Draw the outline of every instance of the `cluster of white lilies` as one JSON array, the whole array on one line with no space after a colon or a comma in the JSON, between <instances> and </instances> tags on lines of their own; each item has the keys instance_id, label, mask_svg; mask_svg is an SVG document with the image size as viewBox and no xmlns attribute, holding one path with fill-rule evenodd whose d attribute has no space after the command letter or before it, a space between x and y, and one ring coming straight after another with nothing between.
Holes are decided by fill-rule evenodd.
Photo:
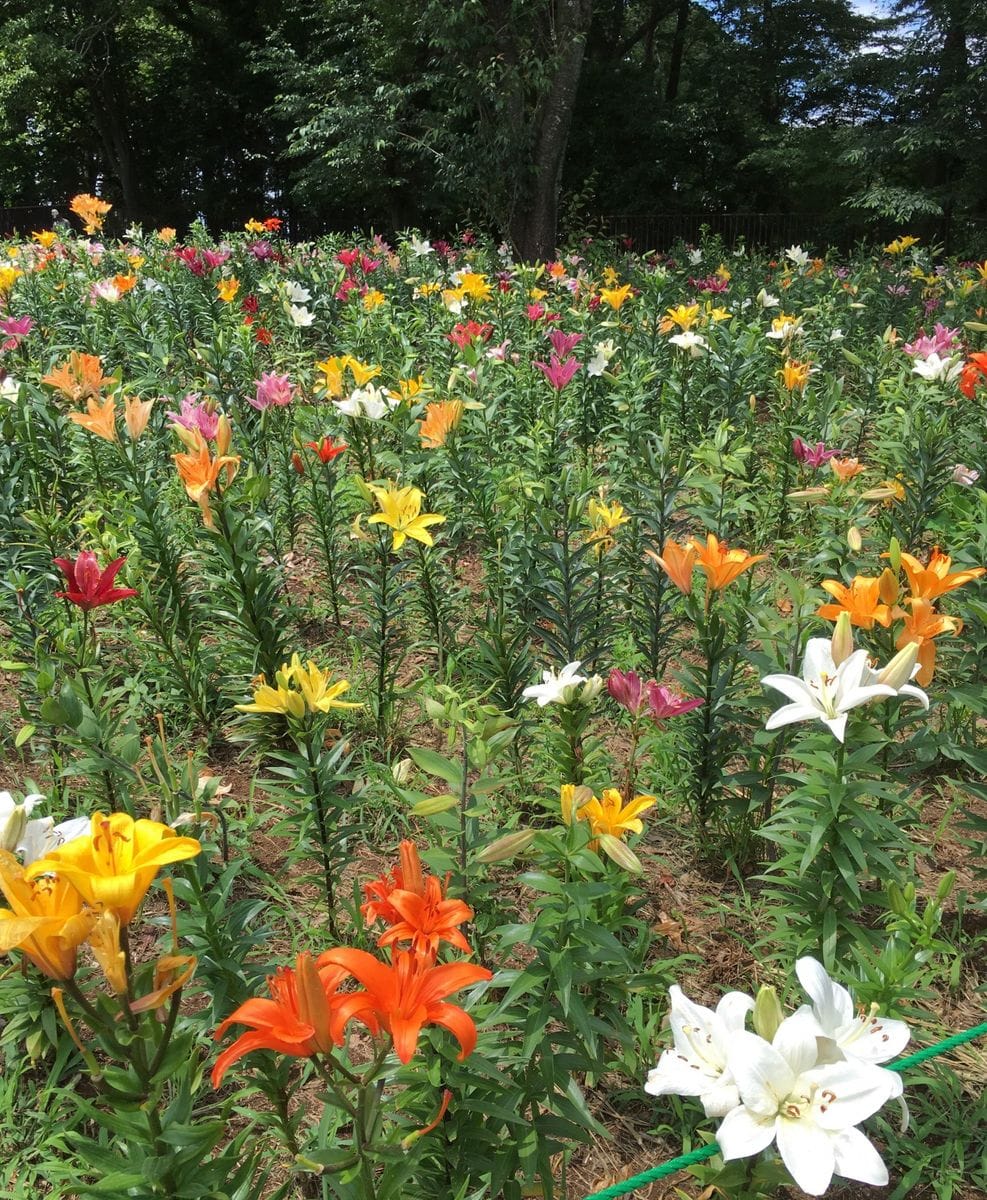
<instances>
[{"instance_id":1,"label":"cluster of white lilies","mask_svg":"<svg viewBox=\"0 0 987 1200\"><path fill-rule=\"evenodd\" d=\"M885 1185L889 1174L878 1152L857 1126L903 1092L901 1075L880 1065L901 1052L911 1036L905 1022L877 1017L877 1006L857 1014L850 993L832 980L819 962L806 956L796 962L796 975L812 1002L785 1018L773 988L762 988L756 1001L740 991L724 994L715 1011L690 1001L677 985L670 988L673 1047L663 1052L644 1089L655 1096L670 1094L700 1098L708 1117L723 1118L715 1136L725 1161L759 1155L775 1141L783 1163L799 1187L810 1195L824 1195L834 1174L866 1184ZM752 1013L755 1033L745 1030L747 1014Z\"/></svg>"}]
</instances>

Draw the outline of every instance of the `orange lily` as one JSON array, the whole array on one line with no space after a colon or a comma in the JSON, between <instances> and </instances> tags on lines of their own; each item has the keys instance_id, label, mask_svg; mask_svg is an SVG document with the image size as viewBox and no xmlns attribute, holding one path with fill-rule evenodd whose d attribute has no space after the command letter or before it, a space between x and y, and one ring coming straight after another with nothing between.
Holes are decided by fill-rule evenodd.
<instances>
[{"instance_id":1,"label":"orange lily","mask_svg":"<svg viewBox=\"0 0 987 1200\"><path fill-rule=\"evenodd\" d=\"M400 941L410 941L412 950L421 957L435 962L440 943L444 941L467 954L472 954L472 948L458 927L474 916L472 908L461 900L446 898L441 882L435 875L425 878L422 892L396 889L390 893L389 902L399 919L377 940L380 947L392 945Z\"/></svg>"},{"instance_id":2,"label":"orange lily","mask_svg":"<svg viewBox=\"0 0 987 1200\"><path fill-rule=\"evenodd\" d=\"M129 437L134 441L138 440L146 429L152 408L155 403L154 399L143 401L133 396L126 396L124 400L125 408L125 423Z\"/></svg>"},{"instance_id":3,"label":"orange lily","mask_svg":"<svg viewBox=\"0 0 987 1200\"><path fill-rule=\"evenodd\" d=\"M105 216L113 209L111 204L87 193L74 196L69 204L70 210L82 220L85 231L89 236L101 230Z\"/></svg>"},{"instance_id":4,"label":"orange lily","mask_svg":"<svg viewBox=\"0 0 987 1200\"><path fill-rule=\"evenodd\" d=\"M766 554L752 555L742 549L729 549L725 542L720 542L716 536L710 533L707 537L705 545L695 538L689 540L696 553L696 562L707 578L707 591L724 589L757 562L767 558Z\"/></svg>"},{"instance_id":5,"label":"orange lily","mask_svg":"<svg viewBox=\"0 0 987 1200\"><path fill-rule=\"evenodd\" d=\"M87 401L87 413L68 413L68 419L107 441L117 441L117 434L115 424L115 399L111 394L101 404L95 397L90 397Z\"/></svg>"},{"instance_id":6,"label":"orange lily","mask_svg":"<svg viewBox=\"0 0 987 1200\"><path fill-rule=\"evenodd\" d=\"M248 1053L260 1049L268 1049L293 1057L311 1057L341 1044L341 1036L333 1036L330 1028L333 1009L339 1000L336 989L349 972L340 966L318 966L309 953L299 953L295 968L280 968L274 976L268 977L267 984L271 999L253 998L247 1000L222 1022L213 1037L218 1041L232 1024L246 1024L252 1031L243 1034L218 1057L211 1075L213 1087L218 1087L230 1066ZM370 1017L371 1032L378 1032Z\"/></svg>"},{"instance_id":7,"label":"orange lily","mask_svg":"<svg viewBox=\"0 0 987 1200\"><path fill-rule=\"evenodd\" d=\"M341 1032L350 1019L355 1018L371 1026L377 1022L392 1035L395 1053L406 1065L414 1055L423 1024L436 1024L450 1031L460 1044L459 1060L463 1061L476 1048L477 1032L473 1019L459 1006L443 1002L445 997L462 988L493 978L492 972L476 964L456 963L433 965L426 959L407 951L395 951L391 964L379 961L367 952L351 948L337 948L323 953L317 960L317 966L340 966L367 990L343 995L333 1014L333 1032Z\"/></svg>"},{"instance_id":8,"label":"orange lily","mask_svg":"<svg viewBox=\"0 0 987 1200\"><path fill-rule=\"evenodd\" d=\"M101 395L102 387L112 379L103 375L101 357L93 355L83 354L73 351L68 360L55 368L42 378L41 382L48 384L76 403Z\"/></svg>"},{"instance_id":9,"label":"orange lily","mask_svg":"<svg viewBox=\"0 0 987 1200\"><path fill-rule=\"evenodd\" d=\"M94 915L83 911L83 898L64 876L47 875L41 879L27 880L25 870L12 854L0 850L0 889L11 908L0 908L0 953L18 948L45 974L54 979L67 980L75 976L77 947L88 937L95 919Z\"/></svg>"},{"instance_id":10,"label":"orange lily","mask_svg":"<svg viewBox=\"0 0 987 1200\"><path fill-rule=\"evenodd\" d=\"M905 552L901 552L901 559L912 595L915 599L925 599L932 600L965 584L984 575L985 567L969 568L950 573L951 557L942 553L937 545L932 551L927 565L923 566L914 556Z\"/></svg>"},{"instance_id":11,"label":"orange lily","mask_svg":"<svg viewBox=\"0 0 987 1200\"><path fill-rule=\"evenodd\" d=\"M882 577L858 576L847 586L836 580L826 580L820 586L832 596L835 602L822 605L817 611L817 615L829 620L837 620L842 612L848 612L852 625L871 630L876 622L886 629L891 624L892 613L887 604L881 602Z\"/></svg>"},{"instance_id":12,"label":"orange lily","mask_svg":"<svg viewBox=\"0 0 987 1200\"><path fill-rule=\"evenodd\" d=\"M646 551L664 570L673 584L682 592L687 595L691 594L693 572L697 557L697 550L691 541L683 546L668 538L665 543L661 557L650 550Z\"/></svg>"},{"instance_id":13,"label":"orange lily","mask_svg":"<svg viewBox=\"0 0 987 1200\"><path fill-rule=\"evenodd\" d=\"M167 825L144 819L135 821L125 813L105 814L98 812L92 815L90 836L76 838L50 851L27 869L25 879L34 880L52 871L71 883L90 907L115 913L123 926L130 923L161 866L193 857L200 853L201 847L197 839L177 836Z\"/></svg>"},{"instance_id":14,"label":"orange lily","mask_svg":"<svg viewBox=\"0 0 987 1200\"><path fill-rule=\"evenodd\" d=\"M896 648L900 650L916 642L919 647L917 660L920 668L915 681L924 688L933 678L937 652L934 638L945 633L955 635L963 629L963 620L937 613L927 598L910 598L907 602L910 606L908 612L897 608L895 615L904 618L904 625L896 641Z\"/></svg>"},{"instance_id":15,"label":"orange lily","mask_svg":"<svg viewBox=\"0 0 987 1200\"><path fill-rule=\"evenodd\" d=\"M208 445L198 433L194 453L177 453L172 456L183 484L190 499L199 504L205 525L210 528L213 523L208 499L209 493L217 488L220 472L226 467L227 484L233 481L241 457L222 454L212 459Z\"/></svg>"},{"instance_id":16,"label":"orange lily","mask_svg":"<svg viewBox=\"0 0 987 1200\"><path fill-rule=\"evenodd\" d=\"M419 434L423 448L434 449L444 445L448 437L460 424L464 411L464 403L459 400L429 403L426 407L425 416L419 426Z\"/></svg>"},{"instance_id":17,"label":"orange lily","mask_svg":"<svg viewBox=\"0 0 987 1200\"><path fill-rule=\"evenodd\" d=\"M845 482L866 470L865 465L861 464L855 456L843 459L835 457L829 460L830 469L841 482Z\"/></svg>"},{"instance_id":18,"label":"orange lily","mask_svg":"<svg viewBox=\"0 0 987 1200\"><path fill-rule=\"evenodd\" d=\"M799 362L787 358L779 373L783 386L786 390L791 391L804 388L808 381L812 364L805 362Z\"/></svg>"},{"instance_id":19,"label":"orange lily","mask_svg":"<svg viewBox=\"0 0 987 1200\"><path fill-rule=\"evenodd\" d=\"M361 914L368 925L379 919L390 925L398 923L402 919L399 913L390 903L390 897L397 890L411 891L418 895L424 895L424 877L417 847L413 841L406 839L399 844L399 863L386 874L364 885L365 902L361 906Z\"/></svg>"}]
</instances>

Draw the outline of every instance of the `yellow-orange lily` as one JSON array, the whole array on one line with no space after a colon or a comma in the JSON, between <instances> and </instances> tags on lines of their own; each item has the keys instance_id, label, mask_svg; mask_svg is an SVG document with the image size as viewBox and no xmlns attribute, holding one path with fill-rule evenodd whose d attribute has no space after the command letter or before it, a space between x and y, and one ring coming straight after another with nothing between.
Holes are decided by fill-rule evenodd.
<instances>
[{"instance_id":1,"label":"yellow-orange lily","mask_svg":"<svg viewBox=\"0 0 987 1200\"><path fill-rule=\"evenodd\" d=\"M24 878L34 880L51 871L69 881L92 909L115 913L123 926L130 923L147 891L162 866L194 857L202 850L197 839L177 836L169 826L150 820L135 820L125 813L105 814L98 812L92 815L90 836L76 838L51 851L28 868Z\"/></svg>"},{"instance_id":2,"label":"yellow-orange lily","mask_svg":"<svg viewBox=\"0 0 987 1200\"><path fill-rule=\"evenodd\" d=\"M661 556L650 550L646 551L664 570L673 584L683 593L687 595L691 594L694 568L696 563L697 551L691 541L682 546L669 537L664 544Z\"/></svg>"},{"instance_id":3,"label":"yellow-orange lily","mask_svg":"<svg viewBox=\"0 0 987 1200\"><path fill-rule=\"evenodd\" d=\"M10 907L0 909L0 953L19 948L46 976L61 980L72 979L76 968L77 947L88 937L96 916L84 910L82 896L64 875L28 879L25 870L12 854L0 850L0 889Z\"/></svg>"},{"instance_id":4,"label":"yellow-orange lily","mask_svg":"<svg viewBox=\"0 0 987 1200\"><path fill-rule=\"evenodd\" d=\"M707 534L705 544L694 538L690 539L690 545L695 549L696 563L706 575L707 591L721 590L737 579L739 575L753 566L756 562L766 559L767 555L752 555L742 549L730 549L725 542L721 542L713 533Z\"/></svg>"},{"instance_id":5,"label":"yellow-orange lily","mask_svg":"<svg viewBox=\"0 0 987 1200\"><path fill-rule=\"evenodd\" d=\"M68 419L107 441L117 441L117 434L115 424L115 401L113 396L109 396L102 403L94 397L90 397L87 401L87 413L72 412L68 414Z\"/></svg>"},{"instance_id":6,"label":"yellow-orange lily","mask_svg":"<svg viewBox=\"0 0 987 1200\"><path fill-rule=\"evenodd\" d=\"M205 525L210 528L213 523L208 499L210 492L216 489L220 473L225 467L228 485L232 480L241 461L239 456L220 454L214 459L205 440L196 431L194 441L194 452L172 454L182 482L190 499L199 504Z\"/></svg>"},{"instance_id":7,"label":"yellow-orange lily","mask_svg":"<svg viewBox=\"0 0 987 1200\"><path fill-rule=\"evenodd\" d=\"M450 433L459 427L464 411L464 403L460 400L429 403L426 407L425 416L419 426L419 434L423 448L434 449L444 445Z\"/></svg>"},{"instance_id":8,"label":"yellow-orange lily","mask_svg":"<svg viewBox=\"0 0 987 1200\"><path fill-rule=\"evenodd\" d=\"M833 597L834 603L823 604L817 611L817 615L835 621L844 611L848 614L852 625L871 630L876 623L887 629L891 622L892 612L887 603L882 602L882 585L888 587L883 577L869 577L857 575L848 586L836 580L824 580L821 587Z\"/></svg>"},{"instance_id":9,"label":"yellow-orange lily","mask_svg":"<svg viewBox=\"0 0 987 1200\"><path fill-rule=\"evenodd\" d=\"M950 573L951 557L942 553L938 546L932 551L927 565L923 566L921 562L909 553L902 552L900 557L909 585L913 598L932 600L984 575L985 567L969 568Z\"/></svg>"},{"instance_id":10,"label":"yellow-orange lily","mask_svg":"<svg viewBox=\"0 0 987 1200\"><path fill-rule=\"evenodd\" d=\"M962 631L963 623L961 619L947 616L936 612L928 598L911 598L906 601L909 606L908 610L895 609L895 617L904 617L904 625L896 640L896 647L900 650L913 643L918 645L918 662L920 669L916 677L917 683L924 688L933 678L937 652L936 645L933 639L943 634L955 635Z\"/></svg>"},{"instance_id":11,"label":"yellow-orange lily","mask_svg":"<svg viewBox=\"0 0 987 1200\"><path fill-rule=\"evenodd\" d=\"M626 804L619 790L614 788L604 789L600 798L596 797L588 787L565 784L560 788L560 805L564 821L569 824L579 821L587 821L595 838L605 834L620 839L628 833L641 833L644 826L639 816L656 804L656 798L650 795L640 794Z\"/></svg>"}]
</instances>

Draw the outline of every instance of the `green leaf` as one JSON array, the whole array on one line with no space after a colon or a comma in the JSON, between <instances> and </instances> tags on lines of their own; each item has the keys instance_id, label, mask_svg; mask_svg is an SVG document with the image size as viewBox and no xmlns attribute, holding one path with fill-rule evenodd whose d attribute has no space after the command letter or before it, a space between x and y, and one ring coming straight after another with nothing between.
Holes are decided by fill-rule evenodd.
<instances>
[{"instance_id":1,"label":"green leaf","mask_svg":"<svg viewBox=\"0 0 987 1200\"><path fill-rule=\"evenodd\" d=\"M460 767L436 752L426 748L410 747L409 754L417 766L431 775L439 777L448 783L454 789L461 790L462 784L462 775Z\"/></svg>"},{"instance_id":2,"label":"green leaf","mask_svg":"<svg viewBox=\"0 0 987 1200\"><path fill-rule=\"evenodd\" d=\"M33 736L36 731L36 726L32 724L26 724L20 728L15 738L14 744L15 748L19 748Z\"/></svg>"}]
</instances>

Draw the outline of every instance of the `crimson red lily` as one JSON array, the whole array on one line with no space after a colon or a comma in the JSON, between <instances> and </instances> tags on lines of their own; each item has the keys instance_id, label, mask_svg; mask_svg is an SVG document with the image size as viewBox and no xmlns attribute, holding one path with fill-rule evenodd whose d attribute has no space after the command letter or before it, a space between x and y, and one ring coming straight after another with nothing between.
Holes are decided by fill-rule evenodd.
<instances>
[{"instance_id":1,"label":"crimson red lily","mask_svg":"<svg viewBox=\"0 0 987 1200\"><path fill-rule=\"evenodd\" d=\"M444 1002L445 997L460 989L492 978L492 972L478 965L467 963L431 964L428 959L407 951L395 951L391 964L383 963L365 951L344 947L327 951L317 958L317 967L342 967L367 990L343 995L334 1006L332 1028L334 1036L341 1037L346 1023L353 1017L369 1025L375 1021L392 1035L395 1053L406 1065L415 1054L422 1027L427 1024L439 1025L453 1034L461 1048L459 1060L464 1061L476 1046L477 1032L473 1019L459 1006Z\"/></svg>"},{"instance_id":2,"label":"crimson red lily","mask_svg":"<svg viewBox=\"0 0 987 1200\"><path fill-rule=\"evenodd\" d=\"M348 445L344 443L335 444L330 437L324 435L320 442L311 441L305 442L306 448L313 450L324 465L348 449Z\"/></svg>"},{"instance_id":3,"label":"crimson red lily","mask_svg":"<svg viewBox=\"0 0 987 1200\"><path fill-rule=\"evenodd\" d=\"M67 599L85 612L104 605L115 603L138 594L135 589L113 587L113 581L126 559L120 556L101 572L95 554L91 551L81 551L74 563L65 557L52 560L62 571L66 578L67 590L56 592L57 597Z\"/></svg>"}]
</instances>

